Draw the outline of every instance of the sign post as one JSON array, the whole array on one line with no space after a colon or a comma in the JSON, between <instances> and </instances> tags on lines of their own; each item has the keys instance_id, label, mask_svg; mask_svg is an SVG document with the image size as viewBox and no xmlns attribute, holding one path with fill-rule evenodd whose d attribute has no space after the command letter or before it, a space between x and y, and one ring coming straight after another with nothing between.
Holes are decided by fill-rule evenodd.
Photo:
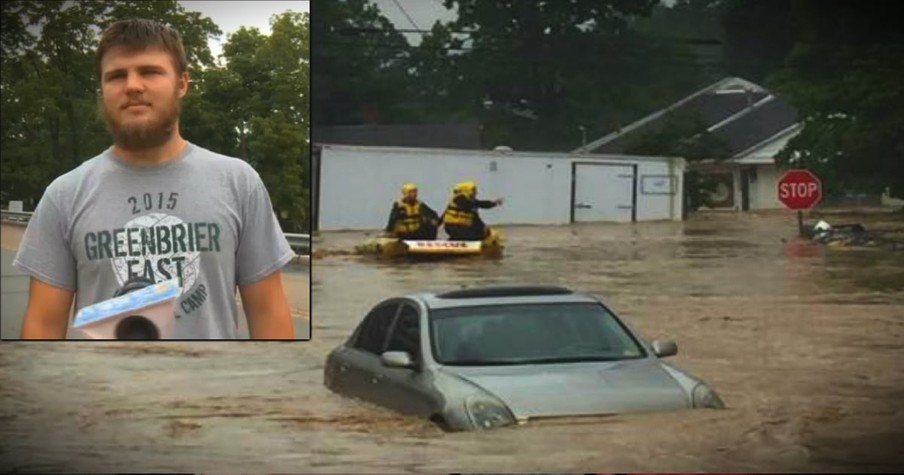
<instances>
[{"instance_id":1,"label":"sign post","mask_svg":"<svg viewBox=\"0 0 904 475\"><path fill-rule=\"evenodd\" d=\"M798 211L798 223L799 233L802 237L804 234L802 210L809 209L821 200L822 196L821 180L808 170L804 169L793 169L787 171L778 181L777 186L778 198L784 205L790 209Z\"/></svg>"}]
</instances>

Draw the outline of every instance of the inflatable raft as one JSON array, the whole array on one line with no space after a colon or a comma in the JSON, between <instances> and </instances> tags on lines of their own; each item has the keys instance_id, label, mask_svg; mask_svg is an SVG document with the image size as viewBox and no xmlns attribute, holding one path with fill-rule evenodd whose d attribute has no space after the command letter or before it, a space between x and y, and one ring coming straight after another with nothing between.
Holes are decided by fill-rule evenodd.
<instances>
[{"instance_id":1,"label":"inflatable raft","mask_svg":"<svg viewBox=\"0 0 904 475\"><path fill-rule=\"evenodd\" d=\"M420 257L431 258L466 256L501 257L504 249L502 234L492 228L489 236L482 241L423 240L406 240L388 237L382 237L371 240L355 249L359 254L376 255L390 258L403 257L409 257L416 258Z\"/></svg>"}]
</instances>

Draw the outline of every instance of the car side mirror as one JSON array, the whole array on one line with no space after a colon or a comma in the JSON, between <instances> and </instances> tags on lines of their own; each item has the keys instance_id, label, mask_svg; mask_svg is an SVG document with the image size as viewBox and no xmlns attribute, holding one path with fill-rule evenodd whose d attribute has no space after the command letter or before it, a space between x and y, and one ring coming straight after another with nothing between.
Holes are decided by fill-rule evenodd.
<instances>
[{"instance_id":1,"label":"car side mirror","mask_svg":"<svg viewBox=\"0 0 904 475\"><path fill-rule=\"evenodd\" d=\"M386 351L381 356L381 361L384 366L392 368L404 368L413 369L415 365L409 353L402 351Z\"/></svg>"},{"instance_id":2,"label":"car side mirror","mask_svg":"<svg viewBox=\"0 0 904 475\"><path fill-rule=\"evenodd\" d=\"M652 347L655 355L662 358L673 356L677 354L678 350L677 345L675 342L668 340L661 341L657 340L652 342Z\"/></svg>"}]
</instances>

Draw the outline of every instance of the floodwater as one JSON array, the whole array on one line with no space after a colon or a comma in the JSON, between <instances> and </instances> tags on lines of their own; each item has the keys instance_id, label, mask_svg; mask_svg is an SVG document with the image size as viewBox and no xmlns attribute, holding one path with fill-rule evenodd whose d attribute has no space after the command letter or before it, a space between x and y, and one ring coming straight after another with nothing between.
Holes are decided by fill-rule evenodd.
<instances>
[{"instance_id":1,"label":"floodwater","mask_svg":"<svg viewBox=\"0 0 904 475\"><path fill-rule=\"evenodd\" d=\"M389 262L353 255L349 252L367 236L363 233L325 233L316 241L312 272L312 341L293 343L228 342L164 343L4 343L0 355L1 470L136 471L283 472L773 472L887 472L904 467L900 443L904 436L904 251L888 249L831 249L795 239L796 218L785 213L699 214L684 222L503 228L507 238L506 256L498 261L475 258L427 262ZM479 283L526 283L561 284L602 297L648 339L673 339L680 353L670 360L710 383L724 399L729 409L548 420L486 432L444 433L427 421L400 415L330 393L321 383L325 355L347 337L366 311L381 299L417 290L441 290ZM832 224L858 222L892 236L904 236L904 214L833 214L821 216Z\"/></svg>"}]
</instances>

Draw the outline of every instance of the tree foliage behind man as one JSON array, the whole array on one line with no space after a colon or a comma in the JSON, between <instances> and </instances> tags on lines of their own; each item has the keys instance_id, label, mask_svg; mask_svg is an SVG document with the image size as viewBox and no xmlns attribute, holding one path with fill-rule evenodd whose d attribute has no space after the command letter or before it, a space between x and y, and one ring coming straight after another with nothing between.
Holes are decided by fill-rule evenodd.
<instances>
[{"instance_id":1,"label":"tree foliage behind man","mask_svg":"<svg viewBox=\"0 0 904 475\"><path fill-rule=\"evenodd\" d=\"M110 147L110 138L98 113L99 86L96 82L93 53L101 30L116 20L138 17L156 20L175 27L182 35L188 57L192 83L183 104L182 133L189 140L211 150L247 160L257 168L271 194L274 207L286 231L308 229L309 219L309 146L309 22L307 14L284 13L276 18L269 37L254 29L241 29L224 45L225 67L217 66L207 45L207 37L223 33L212 21L195 12L188 12L175 1L121 3L40 1L2 1L2 119L0 123L0 177L0 201L25 200L27 209L33 209L51 180Z\"/></svg>"}]
</instances>

